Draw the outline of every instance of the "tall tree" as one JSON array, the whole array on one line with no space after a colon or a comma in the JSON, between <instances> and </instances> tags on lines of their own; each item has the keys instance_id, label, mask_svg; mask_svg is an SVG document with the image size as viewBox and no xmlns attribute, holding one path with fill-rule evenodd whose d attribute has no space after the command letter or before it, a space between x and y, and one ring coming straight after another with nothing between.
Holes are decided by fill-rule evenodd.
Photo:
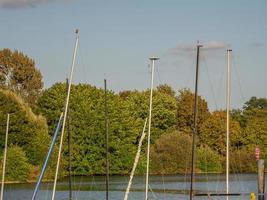
<instances>
[{"instance_id":1,"label":"tall tree","mask_svg":"<svg viewBox=\"0 0 267 200\"><path fill-rule=\"evenodd\" d=\"M162 84L158 86L157 85L157 89L159 92L167 94L173 97L175 97L175 92L172 87L167 84Z\"/></svg>"},{"instance_id":2,"label":"tall tree","mask_svg":"<svg viewBox=\"0 0 267 200\"><path fill-rule=\"evenodd\" d=\"M35 67L35 61L26 55L16 50L13 52L9 49L4 49L0 51L0 86L3 88L8 88L22 96L27 102L31 104L36 102L37 99L41 92L43 85L41 72Z\"/></svg>"},{"instance_id":3,"label":"tall tree","mask_svg":"<svg viewBox=\"0 0 267 200\"><path fill-rule=\"evenodd\" d=\"M246 110L254 108L261 109L267 109L267 99L265 98L258 98L254 96L250 98L250 100L245 103L244 108Z\"/></svg>"},{"instance_id":4,"label":"tall tree","mask_svg":"<svg viewBox=\"0 0 267 200\"><path fill-rule=\"evenodd\" d=\"M199 132L199 139L201 144L209 146L212 149L220 153L221 154L225 155L226 147L226 113L223 111L215 111L200 125ZM240 144L241 136L241 132L239 124L237 121L231 119L230 122L230 142L232 147L239 146Z\"/></svg>"},{"instance_id":5,"label":"tall tree","mask_svg":"<svg viewBox=\"0 0 267 200\"><path fill-rule=\"evenodd\" d=\"M48 148L48 144L50 140L47 130L46 120L42 116L34 114L28 104L25 104L22 99L15 94L9 90L4 90L0 89L0 152L4 147L4 142L6 123L6 114L10 113L9 138L9 144L13 144L18 146L22 148L25 152L27 156L30 163L34 165L38 165L43 162L44 157Z\"/></svg>"},{"instance_id":6,"label":"tall tree","mask_svg":"<svg viewBox=\"0 0 267 200\"><path fill-rule=\"evenodd\" d=\"M194 103L194 93L192 92L188 89L183 89L179 91L179 94L176 98L177 106L177 126L178 130L189 130L192 128L193 124ZM204 122L209 116L210 114L208 108L207 102L200 96L198 96L198 113L197 122L198 126Z\"/></svg>"}]
</instances>

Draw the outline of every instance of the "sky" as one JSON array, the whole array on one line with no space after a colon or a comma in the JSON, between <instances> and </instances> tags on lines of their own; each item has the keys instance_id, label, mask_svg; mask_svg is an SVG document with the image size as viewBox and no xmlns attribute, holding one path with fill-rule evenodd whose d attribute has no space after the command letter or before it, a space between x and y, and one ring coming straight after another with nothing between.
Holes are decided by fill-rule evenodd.
<instances>
[{"instance_id":1,"label":"sky","mask_svg":"<svg viewBox=\"0 0 267 200\"><path fill-rule=\"evenodd\" d=\"M194 91L196 58L196 47L198 40L203 46L200 50L200 57L199 94L208 101L211 110L224 109L226 104L226 49L232 49L231 70L231 102L232 108L241 108L246 101L252 96L267 97L267 59L267 0L261 0L145 0L0 0L0 49L7 48L20 50L36 61L36 67L42 72L45 89L51 87L54 83L65 81L70 71L75 40L75 28L80 30L76 65L74 71L74 83L88 83L102 88L105 77L107 80L108 88L116 92L124 90L143 90L150 87L149 57L156 56L161 59L155 63L155 87L161 84L170 84L177 92L183 88L189 88Z\"/></svg>"}]
</instances>

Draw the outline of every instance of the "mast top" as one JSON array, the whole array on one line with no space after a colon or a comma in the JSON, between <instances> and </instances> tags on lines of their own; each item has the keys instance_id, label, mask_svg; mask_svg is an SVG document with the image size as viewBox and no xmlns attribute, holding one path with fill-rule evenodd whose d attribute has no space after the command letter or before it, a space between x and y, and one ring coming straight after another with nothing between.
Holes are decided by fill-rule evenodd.
<instances>
[{"instance_id":1,"label":"mast top","mask_svg":"<svg viewBox=\"0 0 267 200\"><path fill-rule=\"evenodd\" d=\"M75 32L77 35L79 33L79 29L76 29Z\"/></svg>"},{"instance_id":2,"label":"mast top","mask_svg":"<svg viewBox=\"0 0 267 200\"><path fill-rule=\"evenodd\" d=\"M227 51L232 51L232 49L227 49Z\"/></svg>"},{"instance_id":3,"label":"mast top","mask_svg":"<svg viewBox=\"0 0 267 200\"><path fill-rule=\"evenodd\" d=\"M199 39L197 42L197 47L202 47L204 46L200 44Z\"/></svg>"},{"instance_id":4,"label":"mast top","mask_svg":"<svg viewBox=\"0 0 267 200\"><path fill-rule=\"evenodd\" d=\"M152 61L155 60L153 61L158 60L160 59L157 57L152 57L148 58Z\"/></svg>"}]
</instances>

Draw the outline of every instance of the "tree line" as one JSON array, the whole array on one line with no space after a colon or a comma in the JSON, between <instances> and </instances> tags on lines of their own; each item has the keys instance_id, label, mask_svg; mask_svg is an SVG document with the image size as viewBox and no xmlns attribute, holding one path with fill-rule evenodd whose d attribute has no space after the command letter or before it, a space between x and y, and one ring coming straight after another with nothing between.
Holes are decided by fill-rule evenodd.
<instances>
[{"instance_id":1,"label":"tree line","mask_svg":"<svg viewBox=\"0 0 267 200\"><path fill-rule=\"evenodd\" d=\"M3 154L6 122L6 114L11 112L7 162L7 180L33 180L37 177L47 152L57 121L63 109L66 96L66 83L55 83L51 88L43 89L42 75L35 65L35 61L21 52L4 49L0 51L0 153ZM186 88L175 91L166 83L155 88L153 96L152 126L151 133L151 174L173 174L190 172L191 142L193 119L194 93ZM93 175L105 173L105 155L104 90L88 84L78 84L72 86L69 111L71 140L71 153L72 172L76 175ZM149 90L140 91L134 90L116 92L108 91L108 116L110 171L113 174L128 174L131 170L145 119L148 115L149 97ZM267 143L267 98L252 97L249 101L245 102L242 108L231 111L230 130L230 167L232 172L252 172L256 171L255 150L256 145L261 148L261 157L266 160L267 152L264 147ZM224 172L225 168L226 140L226 110L210 111L204 97L198 96L198 113L196 171L201 172ZM68 155L67 142L65 137L61 169L61 176L66 176ZM142 148L140 161L138 165L137 173L143 174L145 170L146 158L146 140ZM52 177L55 168L57 145L46 175L48 179Z\"/></svg>"}]
</instances>

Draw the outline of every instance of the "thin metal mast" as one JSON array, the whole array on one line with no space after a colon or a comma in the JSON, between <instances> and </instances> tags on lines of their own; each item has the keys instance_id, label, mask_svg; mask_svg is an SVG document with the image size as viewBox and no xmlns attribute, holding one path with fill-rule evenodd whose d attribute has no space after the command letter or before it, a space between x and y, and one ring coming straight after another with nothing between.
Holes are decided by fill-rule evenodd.
<instances>
[{"instance_id":1,"label":"thin metal mast","mask_svg":"<svg viewBox=\"0 0 267 200\"><path fill-rule=\"evenodd\" d=\"M230 89L231 79L230 75L231 75L230 63L231 49L228 49L227 52L227 113L226 134L226 192L228 195L229 191L229 128L230 114L229 116L230 108ZM227 195L227 200L228 200L228 196Z\"/></svg>"},{"instance_id":2,"label":"thin metal mast","mask_svg":"<svg viewBox=\"0 0 267 200\"><path fill-rule=\"evenodd\" d=\"M197 51L196 68L196 76L195 89L194 110L193 127L192 145L191 165L191 170L190 187L190 200L194 199L193 198L193 185L194 173L194 169L195 151L195 143L197 131L197 123L198 105L198 82L199 64L199 50L202 45L197 44Z\"/></svg>"},{"instance_id":3,"label":"thin metal mast","mask_svg":"<svg viewBox=\"0 0 267 200\"><path fill-rule=\"evenodd\" d=\"M154 72L154 67L155 61L159 59L160 58L154 57L150 57L152 58L149 58L151 62L151 81L150 96L149 113L149 118L148 131L148 135L147 152L147 162L146 179L146 185L145 196L145 200L149 199L148 198L148 183L149 167L150 150L150 139L151 123L152 107L153 90L153 86Z\"/></svg>"},{"instance_id":4,"label":"thin metal mast","mask_svg":"<svg viewBox=\"0 0 267 200\"><path fill-rule=\"evenodd\" d=\"M5 170L6 164L7 150L8 138L9 124L10 114L7 114L7 120L6 129L5 144L4 155L3 166L2 177L1 192L0 200L3 200L4 184L5 178Z\"/></svg>"},{"instance_id":5,"label":"thin metal mast","mask_svg":"<svg viewBox=\"0 0 267 200\"><path fill-rule=\"evenodd\" d=\"M76 40L75 45L72 62L71 71L69 81L67 96L65 105L64 116L63 120L62 131L60 141L58 156L57 164L56 169L55 177L54 181L52 197L51 199L54 200L55 196L56 187L58 174L60 161L62 148L63 141L65 128L67 115L69 100L71 88L73 72L76 58L76 54L78 45L79 37L79 33L78 28L75 33L76 33Z\"/></svg>"},{"instance_id":6,"label":"thin metal mast","mask_svg":"<svg viewBox=\"0 0 267 200\"><path fill-rule=\"evenodd\" d=\"M69 113L67 113L67 122L66 120L67 126L68 142L68 158L69 156L68 165L68 172L69 174L68 173L69 178L68 176L69 186L69 200L72 200L72 184L71 169L71 143L70 130L69 117ZM66 82L66 92L68 92L68 88L69 82L67 77Z\"/></svg>"},{"instance_id":7,"label":"thin metal mast","mask_svg":"<svg viewBox=\"0 0 267 200\"><path fill-rule=\"evenodd\" d=\"M106 200L110 199L109 198L109 145L108 147L109 143L108 124L108 118L107 114L108 116L107 101L107 86L106 79L104 79L104 90L105 96L104 94L105 102L105 126L106 142Z\"/></svg>"}]
</instances>

